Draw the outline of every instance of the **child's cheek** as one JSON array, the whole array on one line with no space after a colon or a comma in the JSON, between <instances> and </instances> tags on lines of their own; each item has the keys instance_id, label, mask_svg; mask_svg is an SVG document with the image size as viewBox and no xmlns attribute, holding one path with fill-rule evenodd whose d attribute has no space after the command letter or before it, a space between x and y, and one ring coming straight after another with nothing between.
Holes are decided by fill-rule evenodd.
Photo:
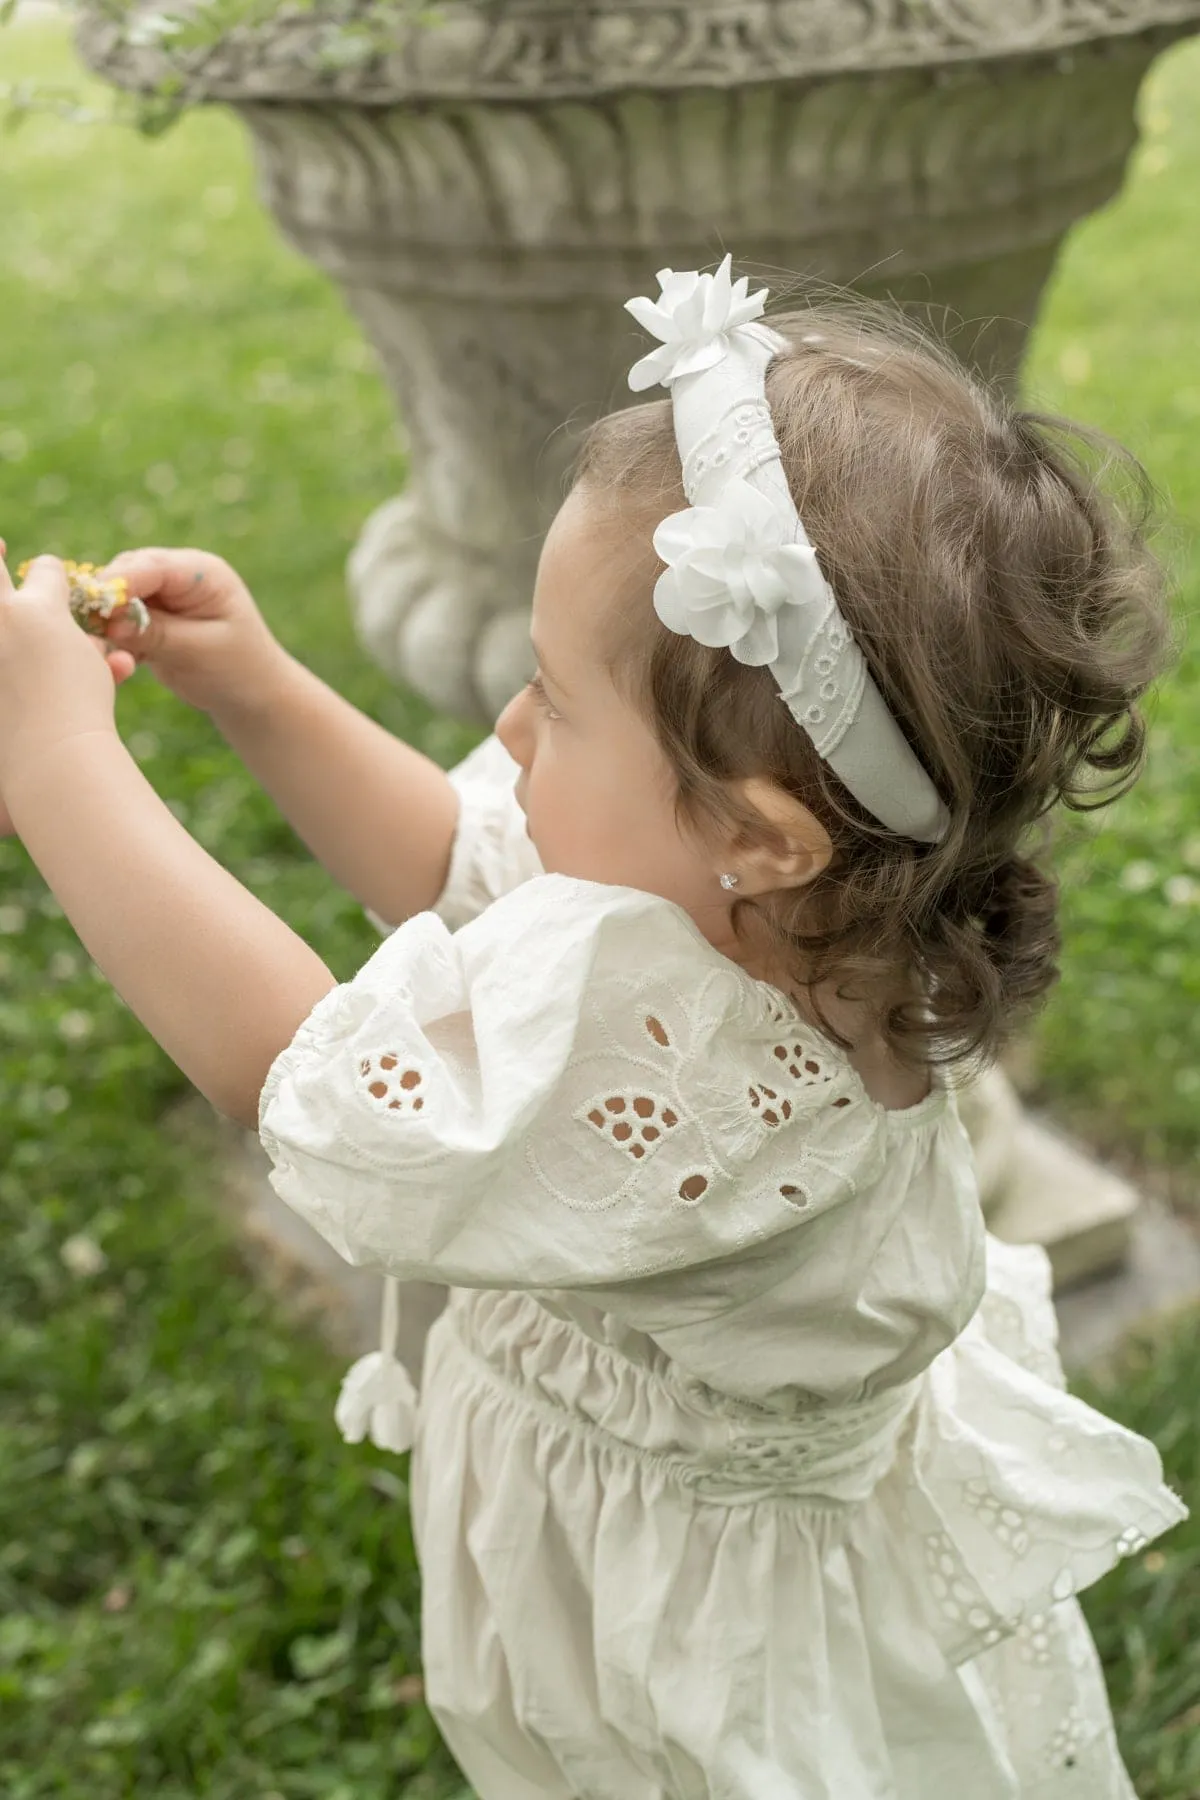
<instances>
[{"instance_id":1,"label":"child's cheek","mask_svg":"<svg viewBox=\"0 0 1200 1800\"><path fill-rule=\"evenodd\" d=\"M525 782L525 799L527 831L547 872L582 874L581 855L586 860L587 843L594 830L586 797L571 780L567 761L555 747L543 741Z\"/></svg>"}]
</instances>

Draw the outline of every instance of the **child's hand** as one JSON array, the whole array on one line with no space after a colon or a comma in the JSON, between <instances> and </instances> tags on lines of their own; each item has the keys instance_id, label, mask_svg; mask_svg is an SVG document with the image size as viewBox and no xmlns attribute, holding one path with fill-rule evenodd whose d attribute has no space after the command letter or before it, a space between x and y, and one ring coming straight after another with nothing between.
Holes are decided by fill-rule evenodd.
<instances>
[{"instance_id":1,"label":"child's hand","mask_svg":"<svg viewBox=\"0 0 1200 1800\"><path fill-rule=\"evenodd\" d=\"M0 836L10 835L13 827L2 795L16 768L53 748L58 742L99 731L114 733L114 689L133 672L134 660L121 650L106 656L105 646L82 633L70 614L68 585L60 562L51 556L38 559L20 590L14 589L4 558L6 546L0 539Z\"/></svg>"},{"instance_id":2,"label":"child's hand","mask_svg":"<svg viewBox=\"0 0 1200 1800\"><path fill-rule=\"evenodd\" d=\"M145 548L123 552L98 573L98 578L124 577L130 594L144 600L150 615L150 626L140 635L132 621L117 614L106 624L106 642L129 652L137 665L146 664L161 683L187 704L209 713L228 707L253 706L262 694L272 671L288 658L274 637L242 580L228 564L213 554L191 549Z\"/></svg>"}]
</instances>

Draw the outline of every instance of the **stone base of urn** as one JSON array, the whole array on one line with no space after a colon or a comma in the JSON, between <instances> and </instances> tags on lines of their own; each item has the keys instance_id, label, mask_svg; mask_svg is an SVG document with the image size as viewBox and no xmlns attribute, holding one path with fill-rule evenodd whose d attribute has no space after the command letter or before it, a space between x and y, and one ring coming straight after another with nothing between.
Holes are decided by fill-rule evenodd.
<instances>
[{"instance_id":1,"label":"stone base of urn","mask_svg":"<svg viewBox=\"0 0 1200 1800\"><path fill-rule=\"evenodd\" d=\"M85 3L79 41L85 62L118 85L145 91L172 77L185 99L229 103L250 129L263 199L289 241L336 280L378 353L411 445L409 488L369 517L348 568L358 633L375 660L443 709L489 723L531 672L527 614L540 541L560 497L577 427L630 397L623 378L646 345L621 303L652 288L656 269L710 266L728 248L781 299L797 273L950 313L963 357L1011 381L1065 231L1115 194L1136 136L1134 100L1156 52L1200 25L1200 0L602 0L443 0L430 21L393 13L386 41L353 37L370 10L298 8L192 55L169 51L157 0L121 18ZM975 1106L1009 1173L997 1185L997 1227L1046 1242L1064 1279L1119 1255L1133 1201L1127 1190L1031 1121L993 1084Z\"/></svg>"},{"instance_id":2,"label":"stone base of urn","mask_svg":"<svg viewBox=\"0 0 1200 1800\"><path fill-rule=\"evenodd\" d=\"M1128 1182L1026 1112L1005 1074L995 1069L960 1096L960 1110L973 1145L985 1215L992 1232L1012 1243L1038 1242L1048 1251L1057 1291L1120 1266L1128 1253L1139 1197Z\"/></svg>"}]
</instances>

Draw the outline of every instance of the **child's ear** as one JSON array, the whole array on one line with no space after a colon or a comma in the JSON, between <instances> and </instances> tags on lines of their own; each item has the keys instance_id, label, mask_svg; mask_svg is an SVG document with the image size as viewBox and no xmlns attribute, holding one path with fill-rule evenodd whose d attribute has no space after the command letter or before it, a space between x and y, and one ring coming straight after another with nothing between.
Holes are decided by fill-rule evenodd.
<instances>
[{"instance_id":1,"label":"child's ear","mask_svg":"<svg viewBox=\"0 0 1200 1800\"><path fill-rule=\"evenodd\" d=\"M807 885L827 867L833 855L832 843L824 826L804 805L776 784L762 777L752 777L735 784L740 798L764 820L776 842L741 845L730 851L730 867L739 873L738 894L743 897Z\"/></svg>"}]
</instances>

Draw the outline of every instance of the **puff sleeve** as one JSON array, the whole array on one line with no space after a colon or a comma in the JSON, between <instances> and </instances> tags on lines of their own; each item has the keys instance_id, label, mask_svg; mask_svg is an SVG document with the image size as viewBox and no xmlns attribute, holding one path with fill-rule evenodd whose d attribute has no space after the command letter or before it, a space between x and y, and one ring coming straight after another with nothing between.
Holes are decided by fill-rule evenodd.
<instances>
[{"instance_id":1,"label":"puff sleeve","mask_svg":"<svg viewBox=\"0 0 1200 1800\"><path fill-rule=\"evenodd\" d=\"M797 1023L771 1010L768 994L712 948L681 908L642 892L545 875L527 881L454 933L432 912L413 917L387 938L353 981L326 994L272 1066L260 1099L260 1131L276 1191L351 1263L375 1266L396 1277L478 1287L606 1289L736 1257L848 1197L878 1160L873 1111L853 1104L852 1075L799 1040Z\"/></svg>"}]
</instances>

